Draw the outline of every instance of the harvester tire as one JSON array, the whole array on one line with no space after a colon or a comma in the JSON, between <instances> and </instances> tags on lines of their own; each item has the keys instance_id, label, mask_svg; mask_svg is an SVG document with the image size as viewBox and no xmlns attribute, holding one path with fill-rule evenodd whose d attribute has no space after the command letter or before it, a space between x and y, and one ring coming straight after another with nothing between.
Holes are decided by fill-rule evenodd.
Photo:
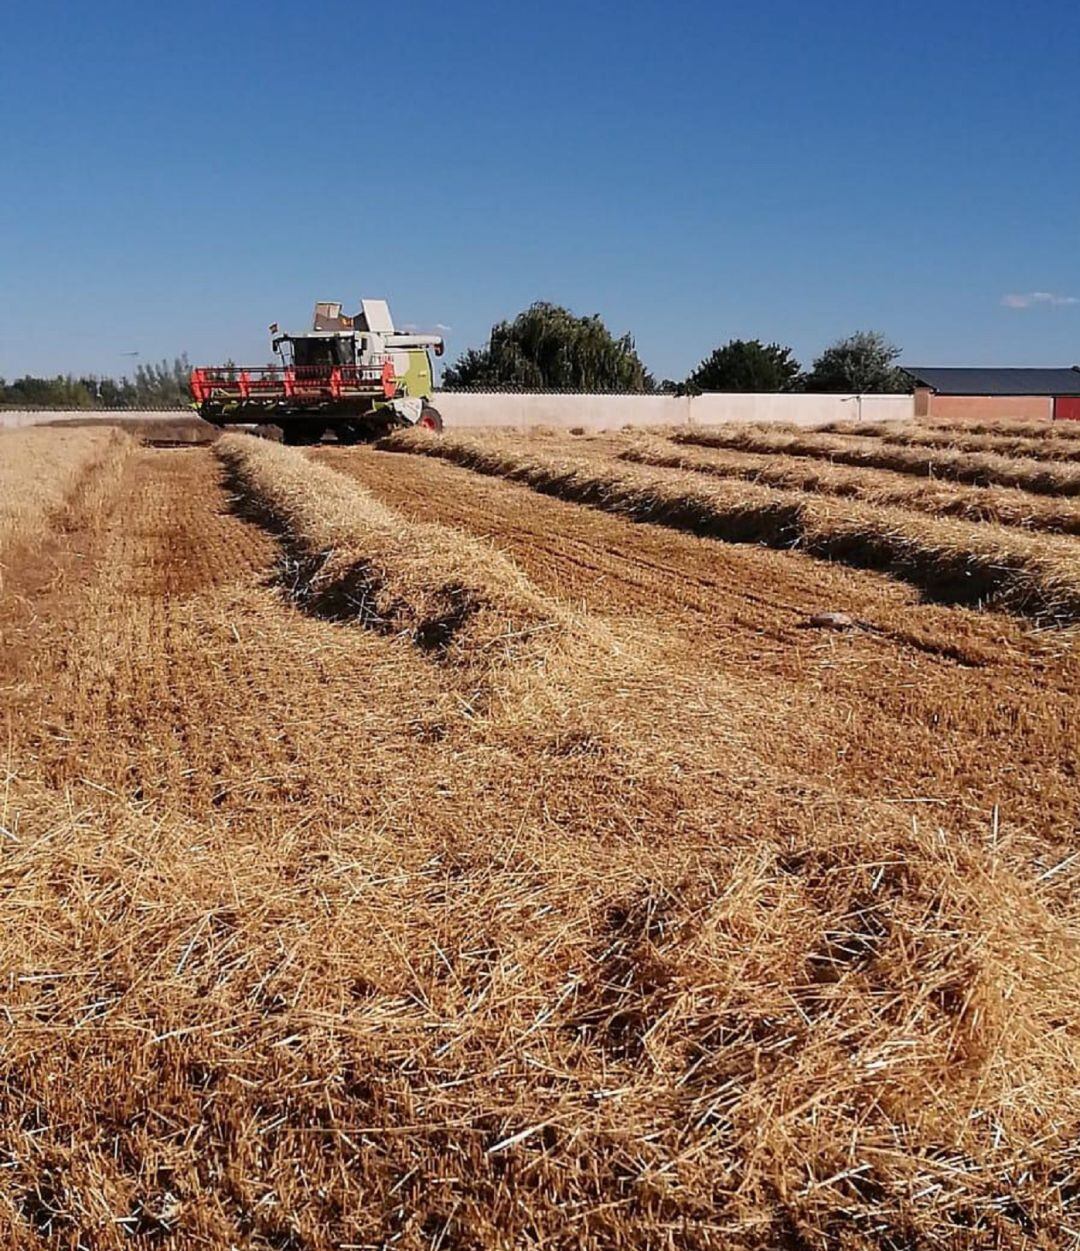
<instances>
[{"instance_id":1,"label":"harvester tire","mask_svg":"<svg viewBox=\"0 0 1080 1251\"><path fill-rule=\"evenodd\" d=\"M420 428L436 433L442 433L444 428L443 418L439 411L432 406L426 404L422 407L420 416L416 424Z\"/></svg>"}]
</instances>

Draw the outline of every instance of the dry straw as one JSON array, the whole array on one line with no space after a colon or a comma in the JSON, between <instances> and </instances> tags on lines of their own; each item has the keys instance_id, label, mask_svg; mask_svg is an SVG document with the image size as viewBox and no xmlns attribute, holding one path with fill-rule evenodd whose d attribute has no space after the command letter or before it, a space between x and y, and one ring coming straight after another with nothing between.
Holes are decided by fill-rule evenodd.
<instances>
[{"instance_id":1,"label":"dry straw","mask_svg":"<svg viewBox=\"0 0 1080 1251\"><path fill-rule=\"evenodd\" d=\"M852 501L833 501L805 492L776 490L742 481L707 482L697 473L659 468L638 469L603 459L522 454L507 440L485 442L454 435L435 440L416 430L392 435L381 446L444 458L472 469L526 484L536 490L642 521L656 522L731 541L798 549L815 556L882 571L915 584L932 597L945 601L983 604L1062 624L1080 620L1080 553L1069 539L1021 535L1004 527L920 516L899 508Z\"/></svg>"},{"instance_id":2,"label":"dry straw","mask_svg":"<svg viewBox=\"0 0 1080 1251\"><path fill-rule=\"evenodd\" d=\"M123 1246L129 1233L226 1246L246 1230L256 1245L322 1248L402 1240L419 1249L446 1227L457 1245L511 1247L537 1238L590 1249L664 1245L674 1223L686 1248L843 1245L861 1251L906 1245L950 1248L1056 1246L1075 1183L1079 1071L1076 933L997 856L865 808L861 819L825 804L814 823L789 804L786 838L760 805L755 831L737 817L730 788L707 786L699 801L723 830L663 828L628 788L625 803L649 837L635 840L585 829L527 820L525 772L501 755L475 751L457 761L459 802L436 801L449 830L415 811L351 834L269 818L261 825L160 821L99 794L78 809L18 786L7 795L5 856L6 1076L0 1233L8 1246ZM579 768L574 777L590 804L603 804L598 780Z\"/></svg>"},{"instance_id":3,"label":"dry straw","mask_svg":"<svg viewBox=\"0 0 1080 1251\"><path fill-rule=\"evenodd\" d=\"M1006 435L1014 437L1029 437L1044 440L1062 439L1075 441L1080 439L1080 424L1072 420L1024 419L969 419L918 419L915 428L942 431L958 431L971 434ZM866 423L872 425L893 428L897 423Z\"/></svg>"},{"instance_id":4,"label":"dry straw","mask_svg":"<svg viewBox=\"0 0 1080 1251\"><path fill-rule=\"evenodd\" d=\"M678 431L671 436L676 443L751 452L810 457L858 467L885 469L908 474L943 478L985 486L996 485L1014 487L1039 494L1072 496L1080 494L1080 465L1064 464L1022 457L1009 457L990 452L966 452L944 448L939 450L897 445L880 438L857 439L805 430L779 429L775 427L733 425L729 427L696 428Z\"/></svg>"},{"instance_id":5,"label":"dry straw","mask_svg":"<svg viewBox=\"0 0 1080 1251\"><path fill-rule=\"evenodd\" d=\"M578 669L565 698L606 731L587 738L470 706L432 726L446 670L390 639L295 612L258 582L272 544L228 516L204 452L172 457L173 480L146 455L127 528L110 528L109 564L78 587L31 663L51 684L39 703L54 719L66 793L8 776L0 800L0 1244L11 1248L254 1247L309 1251L355 1247L725 1251L1066 1248L1074 1225L1080 1132L1080 1011L1073 860L1032 864L1047 851L1037 832L991 818L964 837L936 828L932 806L880 803L812 769L779 766L772 744L789 729L784 679L741 679L679 651L681 673ZM295 553L373 552L410 605L429 602L410 559L415 531L396 514L290 451L236 440L234 471L248 498L272 507ZM12 727L16 766L40 770L40 727L28 716ZM486 595L494 574L476 558L468 581ZM467 538L436 526L447 563ZM251 538L259 559L238 559Z\"/></svg>"},{"instance_id":6,"label":"dry straw","mask_svg":"<svg viewBox=\"0 0 1080 1251\"><path fill-rule=\"evenodd\" d=\"M1050 533L1080 534L1080 501L1039 496L1013 488L972 486L936 480L918 480L886 470L860 469L801 457L695 449L656 439L638 439L617 453L619 459L635 463L683 469L722 478L742 479L769 486L861 500L878 505L894 505L925 513L977 522L987 521Z\"/></svg>"},{"instance_id":7,"label":"dry straw","mask_svg":"<svg viewBox=\"0 0 1080 1251\"><path fill-rule=\"evenodd\" d=\"M436 524L412 524L357 484L291 449L244 435L228 435L215 446L247 502L281 530L287 553L285 575L291 594L309 610L335 620L355 620L388 633L405 635L420 647L447 661L492 661L545 649L562 626L557 613L511 562L491 546Z\"/></svg>"},{"instance_id":8,"label":"dry straw","mask_svg":"<svg viewBox=\"0 0 1080 1251\"><path fill-rule=\"evenodd\" d=\"M300 803L278 799L179 820L93 792L74 805L14 783L5 798L2 957L13 976L6 989L4 1168L0 1234L20 1248L55 1235L111 1249L131 1233L203 1242L322 1248L398 1240L419 1247L445 1227L459 1245L514 1247L532 1237L591 1249L663 1244L674 1222L686 1248L781 1246L785 1237L867 1250L908 1240L959 1247L1023 1247L1032 1230L1052 1240L1067 1212L1080 1107L1076 936L1049 893L1023 875L1026 847L958 840L873 804L833 795L685 719L685 703L650 689L639 716L664 734L646 763L619 736L560 754L526 737L495 743L482 724L405 756L396 706L407 678L354 663L350 676L371 726L342 761L311 732L311 770L327 779ZM285 631L259 658L286 681L309 634ZM371 780L331 822L320 809L363 761Z\"/></svg>"},{"instance_id":9,"label":"dry straw","mask_svg":"<svg viewBox=\"0 0 1080 1251\"><path fill-rule=\"evenodd\" d=\"M31 428L0 433L0 552L15 543L22 545L38 541L47 530L74 527L101 514L114 490L124 463L136 444L124 433L112 427L69 430Z\"/></svg>"},{"instance_id":10,"label":"dry straw","mask_svg":"<svg viewBox=\"0 0 1080 1251\"><path fill-rule=\"evenodd\" d=\"M1080 424L1064 429L1047 426L1057 432L1053 436L1029 433L1026 428L1014 432L1006 428L974 430L963 425L927 427L920 423L877 423L835 422L816 428L818 432L861 437L879 438L888 443L910 446L944 448L973 452L992 452L1007 456L1060 461L1080 461Z\"/></svg>"}]
</instances>

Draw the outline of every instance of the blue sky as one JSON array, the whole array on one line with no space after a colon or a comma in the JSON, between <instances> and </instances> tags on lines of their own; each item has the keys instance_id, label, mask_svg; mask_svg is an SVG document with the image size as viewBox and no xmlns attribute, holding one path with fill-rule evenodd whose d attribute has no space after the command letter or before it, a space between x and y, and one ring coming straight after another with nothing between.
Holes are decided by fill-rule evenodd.
<instances>
[{"instance_id":1,"label":"blue sky","mask_svg":"<svg viewBox=\"0 0 1080 1251\"><path fill-rule=\"evenodd\" d=\"M491 324L541 297L602 315L615 332L630 331L657 376L683 377L714 345L734 336L781 340L807 362L828 341L858 328L880 328L903 347L906 361L927 364L1069 364L1080 359L1080 102L1076 86L1080 7L1060 2L813 3L777 0L737 3L366 3L359 0L162 4L37 2L7 7L0 64L0 375L67 370L121 373L133 362L187 351L193 362L267 359L266 324L304 327L314 300L388 296L398 322L448 326L449 356L484 340Z\"/></svg>"}]
</instances>

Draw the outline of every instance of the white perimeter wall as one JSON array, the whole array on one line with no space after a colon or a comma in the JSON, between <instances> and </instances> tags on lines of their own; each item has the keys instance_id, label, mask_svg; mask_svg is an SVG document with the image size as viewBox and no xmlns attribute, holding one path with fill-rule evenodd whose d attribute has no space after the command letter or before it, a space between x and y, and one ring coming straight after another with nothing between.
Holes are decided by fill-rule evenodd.
<instances>
[{"instance_id":1,"label":"white perimeter wall","mask_svg":"<svg viewBox=\"0 0 1080 1251\"><path fill-rule=\"evenodd\" d=\"M690 399L692 424L718 424L731 421L784 422L809 425L840 420L905 420L914 418L914 398L911 394L896 395L769 394L704 394Z\"/></svg>"},{"instance_id":2,"label":"white perimeter wall","mask_svg":"<svg viewBox=\"0 0 1080 1251\"><path fill-rule=\"evenodd\" d=\"M692 397L650 396L480 393L444 392L432 398L449 427L526 427L545 426L560 428L618 429L624 426L679 425L712 425L727 422L779 422L810 425L839 420L901 420L914 418L914 403L912 395L853 396L797 394L708 394Z\"/></svg>"},{"instance_id":3,"label":"white perimeter wall","mask_svg":"<svg viewBox=\"0 0 1080 1251\"><path fill-rule=\"evenodd\" d=\"M837 420L913 419L914 413L913 396L852 396L793 394L705 394L696 397L539 394L459 393L445 392L434 398L448 426L519 427L549 426L559 428L618 429L624 426L711 425L727 422L778 422L811 425Z\"/></svg>"},{"instance_id":4,"label":"white perimeter wall","mask_svg":"<svg viewBox=\"0 0 1080 1251\"><path fill-rule=\"evenodd\" d=\"M548 427L616 430L624 426L713 425L728 422L778 422L810 425L839 420L901 420L914 418L914 403L912 395L875 395L859 396L795 394L707 394L696 396L528 394L444 392L432 398L449 427ZM0 411L0 426L21 426L68 419L114 417L118 422L175 419L191 415L191 410L105 412L101 411Z\"/></svg>"}]
</instances>

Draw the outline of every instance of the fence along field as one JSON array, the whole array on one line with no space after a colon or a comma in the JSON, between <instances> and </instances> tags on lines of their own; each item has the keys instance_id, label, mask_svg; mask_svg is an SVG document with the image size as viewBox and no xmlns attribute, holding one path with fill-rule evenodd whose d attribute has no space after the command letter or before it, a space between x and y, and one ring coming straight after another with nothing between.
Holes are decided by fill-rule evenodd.
<instances>
[{"instance_id":1,"label":"fence along field","mask_svg":"<svg viewBox=\"0 0 1080 1251\"><path fill-rule=\"evenodd\" d=\"M6 1246L217 1245L585 1246L1062 1245L1075 1189L1080 1070L1072 741L1064 732L1077 670L1066 630L1027 631L1023 617L926 604L900 581L806 556L629 523L661 480L710 493L702 474L628 466L605 444L533 439L519 461L542 469L536 543L574 542L531 572L507 559L512 519L530 517L529 492L484 466L520 467L507 440L391 440L413 454L327 448L312 458L239 435L210 448L158 451L127 445L118 474L100 473L95 515L66 514L58 487L45 511L61 579L30 587L14 564L4 584L9 759L1 850L4 960L0 1228ZM1017 562L991 595L1015 608L1064 603L1055 579L1073 540L954 522L947 533L965 559L998 549ZM616 541L638 556L664 599L589 573ZM861 537L881 518L929 550L936 520L892 508L860 512ZM866 620L840 635L801 630L822 596ZM786 519L792 493L758 486L743 506L756 536L764 491ZM888 706L892 735L869 732L862 771L858 720ZM571 556L586 567L579 596L557 572ZM482 497L476 531L444 520ZM0 434L6 465L39 453ZM485 470L483 477L425 455L439 449ZM1007 579L1048 577L1016 599ZM709 566L724 569L724 592L700 581ZM922 767L904 751L939 739ZM674 485L652 516L675 518ZM616 516L563 502L589 495Z\"/></svg>"}]
</instances>

